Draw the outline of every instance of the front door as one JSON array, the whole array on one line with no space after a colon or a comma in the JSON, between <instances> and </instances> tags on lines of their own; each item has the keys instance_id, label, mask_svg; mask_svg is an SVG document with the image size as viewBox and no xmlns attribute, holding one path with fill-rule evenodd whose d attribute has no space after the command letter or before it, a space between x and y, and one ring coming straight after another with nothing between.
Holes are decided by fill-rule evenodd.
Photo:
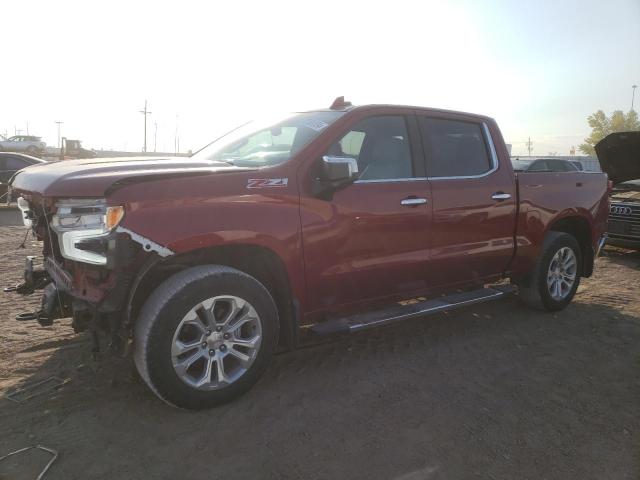
<instances>
[{"instance_id":1,"label":"front door","mask_svg":"<svg viewBox=\"0 0 640 480\"><path fill-rule=\"evenodd\" d=\"M510 161L508 157L499 160L488 124L471 117L443 113L438 116L418 116L424 145L427 173L431 183L433 212L431 241L430 282L433 287L471 283L480 284L486 280L499 275L506 270L514 251L514 236L516 217L516 196L513 172L503 164Z\"/></svg>"},{"instance_id":2,"label":"front door","mask_svg":"<svg viewBox=\"0 0 640 480\"><path fill-rule=\"evenodd\" d=\"M428 261L429 227L431 212L429 181L425 178L421 152L415 152L419 144L416 120L413 115L394 114L368 117L355 123L324 154L352 157L357 160L360 177L356 182L335 192L332 199L302 198L301 207L303 242L308 298L308 311L326 311L335 308L400 297L424 290L427 282L425 271Z\"/></svg>"}]
</instances>

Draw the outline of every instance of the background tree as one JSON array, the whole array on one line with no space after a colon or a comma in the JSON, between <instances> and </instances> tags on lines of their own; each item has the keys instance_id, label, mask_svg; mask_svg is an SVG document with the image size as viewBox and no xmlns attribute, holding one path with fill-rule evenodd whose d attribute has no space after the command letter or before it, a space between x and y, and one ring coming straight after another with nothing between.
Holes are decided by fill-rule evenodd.
<instances>
[{"instance_id":1,"label":"background tree","mask_svg":"<svg viewBox=\"0 0 640 480\"><path fill-rule=\"evenodd\" d=\"M595 155L594 145L606 136L611 133L623 131L640 131L640 123L637 112L632 110L625 114L620 110L615 110L609 118L602 110L598 110L587 118L588 123L592 130L591 134L586 138L584 143L579 146L580 151L588 155Z\"/></svg>"}]
</instances>

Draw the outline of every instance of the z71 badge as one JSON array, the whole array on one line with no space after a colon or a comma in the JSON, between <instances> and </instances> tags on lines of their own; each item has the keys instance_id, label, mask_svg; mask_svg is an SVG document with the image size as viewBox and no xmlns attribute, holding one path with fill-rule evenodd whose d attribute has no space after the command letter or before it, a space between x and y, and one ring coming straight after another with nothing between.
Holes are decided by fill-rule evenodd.
<instances>
[{"instance_id":1,"label":"z71 badge","mask_svg":"<svg viewBox=\"0 0 640 480\"><path fill-rule=\"evenodd\" d=\"M272 178L270 179L249 179L247 183L247 188L257 188L280 187L286 187L288 183L288 178Z\"/></svg>"}]
</instances>

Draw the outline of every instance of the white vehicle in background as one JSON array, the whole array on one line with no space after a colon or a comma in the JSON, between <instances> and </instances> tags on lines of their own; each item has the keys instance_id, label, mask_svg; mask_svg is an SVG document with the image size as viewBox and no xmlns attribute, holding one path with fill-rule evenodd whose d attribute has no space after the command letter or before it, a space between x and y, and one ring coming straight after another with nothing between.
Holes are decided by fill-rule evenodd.
<instances>
[{"instance_id":1,"label":"white vehicle in background","mask_svg":"<svg viewBox=\"0 0 640 480\"><path fill-rule=\"evenodd\" d=\"M36 156L41 154L46 147L46 143L40 139L41 137L26 135L17 135L4 140L0 141L0 151L21 152Z\"/></svg>"}]
</instances>

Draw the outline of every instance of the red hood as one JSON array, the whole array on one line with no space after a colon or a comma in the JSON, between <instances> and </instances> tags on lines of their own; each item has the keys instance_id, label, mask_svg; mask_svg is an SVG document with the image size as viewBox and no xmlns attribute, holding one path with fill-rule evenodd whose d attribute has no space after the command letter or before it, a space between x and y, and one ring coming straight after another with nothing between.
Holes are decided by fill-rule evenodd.
<instances>
[{"instance_id":1,"label":"red hood","mask_svg":"<svg viewBox=\"0 0 640 480\"><path fill-rule=\"evenodd\" d=\"M102 197L119 186L125 184L185 176L193 176L250 170L219 162L181 157L170 158L127 157L123 158L104 158L71 160L35 165L18 172L9 183L13 190L34 193L47 197Z\"/></svg>"}]
</instances>

